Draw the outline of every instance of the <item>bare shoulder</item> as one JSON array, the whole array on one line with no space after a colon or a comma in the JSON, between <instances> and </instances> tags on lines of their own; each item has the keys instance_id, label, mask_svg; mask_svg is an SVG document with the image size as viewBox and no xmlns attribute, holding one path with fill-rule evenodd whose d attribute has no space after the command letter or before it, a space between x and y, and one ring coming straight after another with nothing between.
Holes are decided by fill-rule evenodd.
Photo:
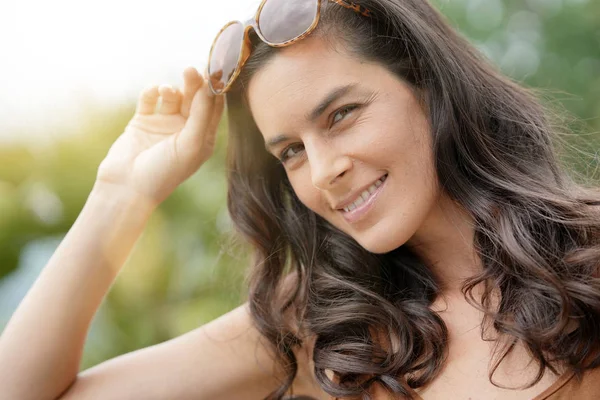
<instances>
[{"instance_id":1,"label":"bare shoulder","mask_svg":"<svg viewBox=\"0 0 600 400\"><path fill-rule=\"evenodd\" d=\"M299 322L295 319L297 315L295 308L299 306L295 302L286 314L286 318L296 335L302 339L302 345L293 349L297 364L297 373L292 385L292 392L294 396L309 396L317 400L330 400L334 399L319 387L314 371L313 353L316 336L300 326ZM300 284L297 274L292 272L285 277L281 288L284 293L289 293Z\"/></svg>"},{"instance_id":2,"label":"bare shoulder","mask_svg":"<svg viewBox=\"0 0 600 400\"><path fill-rule=\"evenodd\" d=\"M329 395L320 387L314 374L314 364L312 358L312 349L314 344L314 340L309 340L303 347L298 349L294 352L296 356L298 364L298 371L292 387L294 395L302 395L311 397L318 400L331 400L334 398Z\"/></svg>"},{"instance_id":3,"label":"bare shoulder","mask_svg":"<svg viewBox=\"0 0 600 400\"><path fill-rule=\"evenodd\" d=\"M147 400L160 399L213 399L218 398L257 399L262 398L279 386L278 373L272 354L265 344L264 339L253 325L247 304L243 304L209 323L178 337L162 343L119 356L80 373L73 385L62 395L61 400L90 399L121 399L142 398Z\"/></svg>"}]
</instances>

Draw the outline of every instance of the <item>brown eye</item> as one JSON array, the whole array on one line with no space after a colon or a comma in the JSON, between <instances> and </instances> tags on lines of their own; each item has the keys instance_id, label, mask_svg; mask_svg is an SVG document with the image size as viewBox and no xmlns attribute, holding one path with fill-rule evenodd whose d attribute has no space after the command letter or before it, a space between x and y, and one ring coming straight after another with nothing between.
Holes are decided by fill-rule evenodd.
<instances>
[{"instance_id":1,"label":"brown eye","mask_svg":"<svg viewBox=\"0 0 600 400\"><path fill-rule=\"evenodd\" d=\"M284 149L281 153L279 157L280 162L285 163L288 159L293 157L298 153L294 151L295 146L296 148L297 146L295 144Z\"/></svg>"},{"instance_id":2,"label":"brown eye","mask_svg":"<svg viewBox=\"0 0 600 400\"><path fill-rule=\"evenodd\" d=\"M334 118L333 119L332 125L334 125L341 120L352 111L357 108L358 108L358 105L348 105L339 109L333 113ZM339 115L343 116L342 117L338 119L335 118Z\"/></svg>"}]
</instances>

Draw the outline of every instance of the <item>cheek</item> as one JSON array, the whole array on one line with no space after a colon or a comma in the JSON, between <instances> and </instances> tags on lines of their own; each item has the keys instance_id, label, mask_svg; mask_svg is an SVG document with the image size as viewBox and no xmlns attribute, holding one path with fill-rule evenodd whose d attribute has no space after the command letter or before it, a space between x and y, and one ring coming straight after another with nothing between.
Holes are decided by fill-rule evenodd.
<instances>
[{"instance_id":1,"label":"cheek","mask_svg":"<svg viewBox=\"0 0 600 400\"><path fill-rule=\"evenodd\" d=\"M387 106L378 109L360 119L355 126L351 127L354 131L351 136L342 138L343 143L340 143L340 147L345 146L349 153L354 156L357 160L372 163L375 165L392 161L397 162L400 154L407 150L407 142L411 133L412 127L409 126L409 122L402 113L398 113L397 107Z\"/></svg>"},{"instance_id":2,"label":"cheek","mask_svg":"<svg viewBox=\"0 0 600 400\"><path fill-rule=\"evenodd\" d=\"M323 208L327 206L324 202L320 191L312 185L310 175L304 172L297 172L297 175L289 177L293 190L298 198L305 206L323 217L324 212L328 210L328 209Z\"/></svg>"},{"instance_id":3,"label":"cheek","mask_svg":"<svg viewBox=\"0 0 600 400\"><path fill-rule=\"evenodd\" d=\"M410 114L406 114L401 118L389 120L385 126L387 127L378 148L382 150L381 156L388 160L392 160L396 163L401 163L406 164L410 168L416 168L416 170L425 172L423 168L427 169L432 167L432 142L431 133L428 122L425 116L420 113L418 109L413 109Z\"/></svg>"}]
</instances>

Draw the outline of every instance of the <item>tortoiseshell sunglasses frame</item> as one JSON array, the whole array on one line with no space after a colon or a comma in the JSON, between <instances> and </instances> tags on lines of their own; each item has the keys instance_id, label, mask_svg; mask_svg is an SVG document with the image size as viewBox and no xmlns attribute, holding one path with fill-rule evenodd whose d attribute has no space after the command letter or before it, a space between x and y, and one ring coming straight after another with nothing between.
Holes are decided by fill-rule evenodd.
<instances>
[{"instance_id":1,"label":"tortoiseshell sunglasses frame","mask_svg":"<svg viewBox=\"0 0 600 400\"><path fill-rule=\"evenodd\" d=\"M225 87L219 93L213 88L212 81L209 76L208 82L211 90L215 95L225 94L231 87L233 83L239 75L251 52L251 44L249 36L249 31L252 27L261 40L272 47L283 47L288 46L308 36L316 27L320 19L321 7L322 1L330 1L337 4L352 10L366 17L371 17L371 11L364 7L349 0L317 0L317 13L312 24L306 31L295 38L281 43L273 43L269 41L264 37L259 28L259 22L260 14L266 2L271 0L263 0L260 5L254 17L242 24L244 28L243 38L243 42L236 67L231 77ZM207 71L210 75L210 62L215 45L222 32L232 24L241 23L240 21L229 21L219 32L213 41L209 55Z\"/></svg>"}]
</instances>

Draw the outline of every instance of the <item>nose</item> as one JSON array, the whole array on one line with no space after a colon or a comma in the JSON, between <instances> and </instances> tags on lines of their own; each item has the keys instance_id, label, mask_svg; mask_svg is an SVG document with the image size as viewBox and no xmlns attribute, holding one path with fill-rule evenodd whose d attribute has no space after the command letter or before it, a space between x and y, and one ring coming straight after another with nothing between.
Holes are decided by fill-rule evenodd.
<instances>
[{"instance_id":1,"label":"nose","mask_svg":"<svg viewBox=\"0 0 600 400\"><path fill-rule=\"evenodd\" d=\"M333 184L348 171L352 166L352 162L351 157L330 144L326 143L321 143L317 144L313 143L309 148L305 148L310 166L313 186L321 190L330 190Z\"/></svg>"}]
</instances>

